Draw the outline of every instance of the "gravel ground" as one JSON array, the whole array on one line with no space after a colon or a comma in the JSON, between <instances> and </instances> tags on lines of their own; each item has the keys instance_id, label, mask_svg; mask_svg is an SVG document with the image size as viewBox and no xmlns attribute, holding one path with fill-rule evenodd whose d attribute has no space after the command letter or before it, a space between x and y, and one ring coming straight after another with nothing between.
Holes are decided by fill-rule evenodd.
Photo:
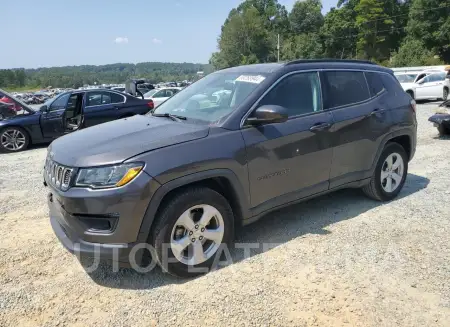
<instances>
[{"instance_id":1,"label":"gravel ground","mask_svg":"<svg viewBox=\"0 0 450 327\"><path fill-rule=\"evenodd\" d=\"M46 191L42 184L41 171L46 152L45 146L16 154L0 156L0 326L269 326L450 326L450 193L448 173L450 169L449 139L437 137L437 132L426 119L434 110L436 104L423 104L418 107L419 132L417 153L410 165L409 177L398 199L389 203L381 204L367 199L357 190L345 190L276 212L238 232L237 241L273 243L270 249L257 248L249 259L242 260L242 253L233 252L234 263L205 276L190 280L177 279L156 270L143 275L124 268L114 274L107 265L88 275L78 261L59 244L50 227L46 206Z\"/></svg>"}]
</instances>

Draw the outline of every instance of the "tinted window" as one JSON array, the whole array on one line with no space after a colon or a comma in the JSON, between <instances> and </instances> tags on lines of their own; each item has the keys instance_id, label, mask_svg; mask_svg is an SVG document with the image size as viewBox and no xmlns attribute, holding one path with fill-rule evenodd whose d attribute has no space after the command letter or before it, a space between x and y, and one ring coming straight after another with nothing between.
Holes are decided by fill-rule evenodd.
<instances>
[{"instance_id":1,"label":"tinted window","mask_svg":"<svg viewBox=\"0 0 450 327\"><path fill-rule=\"evenodd\" d=\"M289 110L289 117L318 111L322 109L320 89L320 81L317 73L298 73L300 74L291 75L285 78L272 89L259 103L259 105L277 105L285 107Z\"/></svg>"},{"instance_id":2,"label":"tinted window","mask_svg":"<svg viewBox=\"0 0 450 327\"><path fill-rule=\"evenodd\" d=\"M340 71L333 71L329 72L324 72L324 78L326 102L326 108L331 108L354 104L369 99L370 96L366 80L362 72Z\"/></svg>"},{"instance_id":3,"label":"tinted window","mask_svg":"<svg viewBox=\"0 0 450 327\"><path fill-rule=\"evenodd\" d=\"M445 80L445 73L438 73L440 74L435 74L429 75L430 82L439 82Z\"/></svg>"},{"instance_id":4,"label":"tinted window","mask_svg":"<svg viewBox=\"0 0 450 327\"><path fill-rule=\"evenodd\" d=\"M374 97L380 94L384 91L384 86L381 78L379 73L373 73L367 72L365 73L370 92L372 97Z\"/></svg>"},{"instance_id":5,"label":"tinted window","mask_svg":"<svg viewBox=\"0 0 450 327\"><path fill-rule=\"evenodd\" d=\"M90 106L101 105L102 99L102 93L100 92L89 92L88 95L86 106Z\"/></svg>"},{"instance_id":6,"label":"tinted window","mask_svg":"<svg viewBox=\"0 0 450 327\"><path fill-rule=\"evenodd\" d=\"M379 75L381 76L385 89L391 94L396 95L404 94L404 91L400 84L392 75L388 74L383 74Z\"/></svg>"},{"instance_id":7,"label":"tinted window","mask_svg":"<svg viewBox=\"0 0 450 327\"><path fill-rule=\"evenodd\" d=\"M50 111L65 108L66 105L69 98L70 94L65 94L56 99L52 102L49 108Z\"/></svg>"},{"instance_id":8,"label":"tinted window","mask_svg":"<svg viewBox=\"0 0 450 327\"><path fill-rule=\"evenodd\" d=\"M110 95L111 103L123 103L124 101L124 96L114 93L108 93L109 97Z\"/></svg>"},{"instance_id":9,"label":"tinted window","mask_svg":"<svg viewBox=\"0 0 450 327\"><path fill-rule=\"evenodd\" d=\"M102 95L102 100L101 104L111 104L111 100L110 93L108 93L104 92Z\"/></svg>"}]
</instances>

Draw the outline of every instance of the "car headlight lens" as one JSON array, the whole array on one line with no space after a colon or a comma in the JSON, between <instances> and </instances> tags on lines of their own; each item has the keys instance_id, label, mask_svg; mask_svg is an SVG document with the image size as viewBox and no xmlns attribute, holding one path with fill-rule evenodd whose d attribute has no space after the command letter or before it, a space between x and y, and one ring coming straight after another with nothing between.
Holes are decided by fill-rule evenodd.
<instances>
[{"instance_id":1,"label":"car headlight lens","mask_svg":"<svg viewBox=\"0 0 450 327\"><path fill-rule=\"evenodd\" d=\"M78 173L75 186L78 186L96 188L107 188L123 186L133 180L141 171L144 165L141 163L131 163L129 164L125 164L109 166L88 168L81 168Z\"/></svg>"}]
</instances>

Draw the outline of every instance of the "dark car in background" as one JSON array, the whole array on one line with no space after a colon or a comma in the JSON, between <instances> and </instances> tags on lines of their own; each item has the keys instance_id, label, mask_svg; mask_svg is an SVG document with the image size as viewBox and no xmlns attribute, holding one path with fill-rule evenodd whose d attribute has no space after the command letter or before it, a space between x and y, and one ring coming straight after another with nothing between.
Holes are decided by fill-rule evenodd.
<instances>
[{"instance_id":1,"label":"dark car in background","mask_svg":"<svg viewBox=\"0 0 450 327\"><path fill-rule=\"evenodd\" d=\"M106 122L149 112L155 106L151 100L143 100L127 94L107 89L94 89L90 90L79 90L63 93L47 101L37 110L32 109L24 103L4 91L0 90L0 98L5 99L0 105L0 152L16 152L26 149L29 144L34 144L50 142L60 136L77 130Z\"/></svg>"}]
</instances>

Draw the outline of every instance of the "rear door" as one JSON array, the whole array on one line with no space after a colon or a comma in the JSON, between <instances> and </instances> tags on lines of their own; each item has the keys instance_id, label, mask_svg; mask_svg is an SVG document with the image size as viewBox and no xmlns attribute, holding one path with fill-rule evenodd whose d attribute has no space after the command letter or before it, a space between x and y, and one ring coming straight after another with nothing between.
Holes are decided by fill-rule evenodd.
<instances>
[{"instance_id":1,"label":"rear door","mask_svg":"<svg viewBox=\"0 0 450 327\"><path fill-rule=\"evenodd\" d=\"M267 93L259 102L256 107L264 105L281 105L289 110L289 120L283 123L262 125L258 127L244 127L242 133L246 146L251 194L251 202L256 214L272 207L327 190L329 185L329 176L331 164L332 152L329 128L333 125L332 114L322 111L322 103L319 76L317 72L301 72L287 75Z\"/></svg>"},{"instance_id":2,"label":"rear door","mask_svg":"<svg viewBox=\"0 0 450 327\"><path fill-rule=\"evenodd\" d=\"M442 97L442 85L440 88L437 78L437 74L432 74L425 77L417 82L416 93L416 99L426 99Z\"/></svg>"},{"instance_id":3,"label":"rear door","mask_svg":"<svg viewBox=\"0 0 450 327\"><path fill-rule=\"evenodd\" d=\"M60 96L54 101L50 105L45 112L42 113L40 120L41 127L44 138L55 138L60 136L64 134L64 121L63 123L65 108L66 110L67 103L71 93L67 93Z\"/></svg>"},{"instance_id":4,"label":"rear door","mask_svg":"<svg viewBox=\"0 0 450 327\"><path fill-rule=\"evenodd\" d=\"M121 109L125 101L125 96L114 92L102 91L91 91L86 94L85 106L83 111L84 117L84 126L87 127L95 125L114 120L120 118L121 113Z\"/></svg>"},{"instance_id":5,"label":"rear door","mask_svg":"<svg viewBox=\"0 0 450 327\"><path fill-rule=\"evenodd\" d=\"M387 93L380 77L380 73L356 71L324 71L322 74L325 108L331 112L335 122L330 131L333 142L333 156L330 177L330 188L365 178L370 170L382 138L389 130L389 113L386 101Z\"/></svg>"}]
</instances>

